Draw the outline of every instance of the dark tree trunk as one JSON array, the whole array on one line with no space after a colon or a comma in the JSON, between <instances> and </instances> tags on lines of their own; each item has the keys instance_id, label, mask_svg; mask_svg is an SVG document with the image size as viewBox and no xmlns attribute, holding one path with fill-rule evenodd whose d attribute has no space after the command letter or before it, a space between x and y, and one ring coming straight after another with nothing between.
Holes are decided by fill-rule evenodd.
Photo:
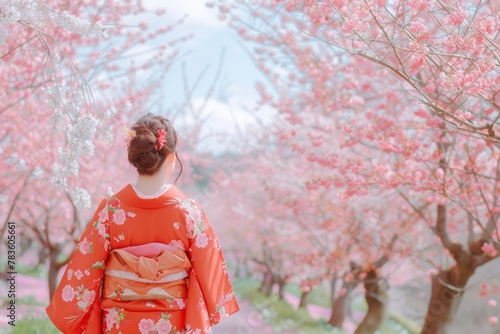
<instances>
[{"instance_id":1,"label":"dark tree trunk","mask_svg":"<svg viewBox=\"0 0 500 334\"><path fill-rule=\"evenodd\" d=\"M58 280L57 282L57 280L59 271L62 266L57 260L58 254L58 252L51 252L49 256L49 262L48 279L48 283L50 300L52 300L52 297L57 287Z\"/></svg>"},{"instance_id":2,"label":"dark tree trunk","mask_svg":"<svg viewBox=\"0 0 500 334\"><path fill-rule=\"evenodd\" d=\"M338 277L337 272L334 272L331 279L331 292L330 290L331 296L331 305L333 306L336 300L336 290Z\"/></svg>"},{"instance_id":3,"label":"dark tree trunk","mask_svg":"<svg viewBox=\"0 0 500 334\"><path fill-rule=\"evenodd\" d=\"M266 296L270 296L272 293L272 289L275 282L274 278L271 272L269 271L267 271L264 275L264 277L260 288L259 291Z\"/></svg>"},{"instance_id":4,"label":"dark tree trunk","mask_svg":"<svg viewBox=\"0 0 500 334\"><path fill-rule=\"evenodd\" d=\"M299 304L299 308L306 308L308 304L308 300L311 290L307 291L302 291L302 292Z\"/></svg>"},{"instance_id":5,"label":"dark tree trunk","mask_svg":"<svg viewBox=\"0 0 500 334\"><path fill-rule=\"evenodd\" d=\"M276 281L278 285L278 298L279 300L283 300L284 298L284 294L285 290L286 282L284 279L280 278L279 277Z\"/></svg>"},{"instance_id":6,"label":"dark tree trunk","mask_svg":"<svg viewBox=\"0 0 500 334\"><path fill-rule=\"evenodd\" d=\"M466 285L470 277L474 274L476 266L471 263L473 261L462 261L466 263L459 263L446 270L442 270L432 278L432 283L431 296L428 307L424 325L422 330L422 334L444 334L446 329L447 324L451 322L457 311L463 296L463 289Z\"/></svg>"},{"instance_id":7,"label":"dark tree trunk","mask_svg":"<svg viewBox=\"0 0 500 334\"><path fill-rule=\"evenodd\" d=\"M340 291L343 291L345 288L345 293L338 297L336 299L332 307L332 311L331 316L328 323L334 327L342 328L344 321L349 309L350 296L357 284L357 282L347 282L345 280Z\"/></svg>"},{"instance_id":8,"label":"dark tree trunk","mask_svg":"<svg viewBox=\"0 0 500 334\"><path fill-rule=\"evenodd\" d=\"M260 287L259 288L259 292L262 292L260 293L265 294L266 288L269 283L268 283L272 278L271 274L269 271L265 271L263 274L263 276Z\"/></svg>"},{"instance_id":9,"label":"dark tree trunk","mask_svg":"<svg viewBox=\"0 0 500 334\"><path fill-rule=\"evenodd\" d=\"M368 309L364 318L357 328L354 334L374 334L379 328L384 318L387 298L386 287L385 283L381 279L373 268L368 272L364 282L365 292L365 299L368 305Z\"/></svg>"}]
</instances>

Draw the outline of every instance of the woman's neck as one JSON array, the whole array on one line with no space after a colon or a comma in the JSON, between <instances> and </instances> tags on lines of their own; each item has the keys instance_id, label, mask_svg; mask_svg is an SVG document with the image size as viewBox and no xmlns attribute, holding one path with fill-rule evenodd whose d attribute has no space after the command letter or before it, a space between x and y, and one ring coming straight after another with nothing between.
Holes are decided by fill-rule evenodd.
<instances>
[{"instance_id":1,"label":"woman's neck","mask_svg":"<svg viewBox=\"0 0 500 334\"><path fill-rule=\"evenodd\" d=\"M153 175L138 175L137 182L135 186L138 191L142 194L147 196L155 194L161 191L166 183L167 179L167 174L161 170Z\"/></svg>"}]
</instances>

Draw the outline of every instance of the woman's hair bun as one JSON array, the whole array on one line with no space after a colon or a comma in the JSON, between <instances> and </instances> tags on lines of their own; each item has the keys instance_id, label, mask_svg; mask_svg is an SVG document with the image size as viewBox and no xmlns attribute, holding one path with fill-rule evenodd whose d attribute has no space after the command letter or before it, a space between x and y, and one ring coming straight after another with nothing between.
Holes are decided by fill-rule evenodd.
<instances>
[{"instance_id":1,"label":"woman's hair bun","mask_svg":"<svg viewBox=\"0 0 500 334\"><path fill-rule=\"evenodd\" d=\"M176 151L177 145L177 136L173 127L167 119L161 116L158 116L151 113L147 113L138 120L131 128L135 132L135 136L131 138L128 149L128 158L130 163L137 168L138 173L150 175L154 174L158 171L169 154ZM162 145L156 145L159 141L159 130L165 131L164 144Z\"/></svg>"}]
</instances>

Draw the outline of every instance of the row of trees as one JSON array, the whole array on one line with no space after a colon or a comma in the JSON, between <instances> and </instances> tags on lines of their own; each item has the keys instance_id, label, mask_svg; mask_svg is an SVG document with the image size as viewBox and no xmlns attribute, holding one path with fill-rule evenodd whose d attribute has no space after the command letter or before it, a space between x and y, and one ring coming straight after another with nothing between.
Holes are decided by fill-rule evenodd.
<instances>
[{"instance_id":1,"label":"row of trees","mask_svg":"<svg viewBox=\"0 0 500 334\"><path fill-rule=\"evenodd\" d=\"M391 285L413 285L415 280L429 279L428 305L422 319L423 333L443 333L454 318L470 279L478 269L497 259L500 248L498 188L500 172L497 127L500 111L496 97L499 90L499 5L494 1L388 1L240 0L230 3L216 2L220 14L252 49L256 64L269 81L256 86L261 98L258 104L279 114L272 126L259 128L244 147L238 164L227 163L215 183L224 190L229 210L219 213L234 229L236 257L246 257L262 275L262 291L269 292L276 283L281 297L289 281L302 286L304 306L309 292L326 281L331 283L332 303L331 325L342 328L353 293L362 284L368 310L356 333L372 333L381 325ZM134 48L171 31L175 23L152 31L146 24L129 25L131 14L145 14L142 0L123 2L89 0L75 3L51 1L4 2L0 6L0 70L8 80L2 80L1 134L0 187L2 209L0 236L4 235L8 220L20 221L22 236L38 242L40 262L49 262L49 286L52 293L59 269L66 260L58 254L68 254L90 215L89 208L111 188L121 185L132 175L120 146L121 128L157 101L154 90L175 60L184 36L147 51ZM196 124L183 132L186 167L210 161L194 152L200 140L201 113L190 105L192 88L187 87L186 103L178 110L192 113ZM485 281L480 295L494 299L499 290ZM395 274L402 263L412 269L411 275ZM127 61L138 56L147 61ZM242 247L241 239L252 241Z\"/></svg>"},{"instance_id":2,"label":"row of trees","mask_svg":"<svg viewBox=\"0 0 500 334\"><path fill-rule=\"evenodd\" d=\"M421 278L431 274L427 308L422 324L422 333L444 333L456 314L469 281L479 268L498 258L500 243L498 228L500 172L497 127L500 111L497 98L500 88L499 61L500 25L497 4L492 1L259 1L241 1L230 4L221 1L217 7L241 37L252 45L256 64L270 81L257 86L261 96L260 104L278 111L281 121L271 130L273 149L262 147L250 155L247 170L248 184L233 189L242 195L240 213L255 228L253 242L259 241L251 256L263 272L263 285L277 283L281 291L284 284L292 281L301 285L305 294L326 279L342 286L333 300L330 324L341 328L350 294L358 284L363 284L368 310L356 333L372 333L380 326L387 301L387 282L402 281L391 276L404 259ZM486 280L483 296L495 297ZM492 311L483 321L497 323ZM256 179L260 186L246 193Z\"/></svg>"}]
</instances>

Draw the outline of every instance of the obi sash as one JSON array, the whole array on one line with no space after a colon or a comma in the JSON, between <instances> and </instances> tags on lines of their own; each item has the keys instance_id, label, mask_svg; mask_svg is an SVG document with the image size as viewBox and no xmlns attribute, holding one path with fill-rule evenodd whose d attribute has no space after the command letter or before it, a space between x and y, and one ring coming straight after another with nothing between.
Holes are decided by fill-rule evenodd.
<instances>
[{"instance_id":1,"label":"obi sash","mask_svg":"<svg viewBox=\"0 0 500 334\"><path fill-rule=\"evenodd\" d=\"M143 245L127 247L111 251L106 261L102 294L102 308L106 307L114 301L121 303L131 302L128 306L122 306L131 310L142 311L134 301L143 300L166 300L169 305L168 310L186 310L185 329L187 334L198 333L210 333L210 323L207 309L197 276L185 251L173 247L169 245L158 243L152 243ZM99 333L97 328L95 332L90 331L86 333Z\"/></svg>"},{"instance_id":2,"label":"obi sash","mask_svg":"<svg viewBox=\"0 0 500 334\"><path fill-rule=\"evenodd\" d=\"M170 304L175 299L187 299L187 285L186 280L191 264L185 252L167 245L156 243L111 250L105 265L104 279L102 297L119 301L148 300L168 300ZM177 303L179 308L183 308L184 302Z\"/></svg>"}]
</instances>

